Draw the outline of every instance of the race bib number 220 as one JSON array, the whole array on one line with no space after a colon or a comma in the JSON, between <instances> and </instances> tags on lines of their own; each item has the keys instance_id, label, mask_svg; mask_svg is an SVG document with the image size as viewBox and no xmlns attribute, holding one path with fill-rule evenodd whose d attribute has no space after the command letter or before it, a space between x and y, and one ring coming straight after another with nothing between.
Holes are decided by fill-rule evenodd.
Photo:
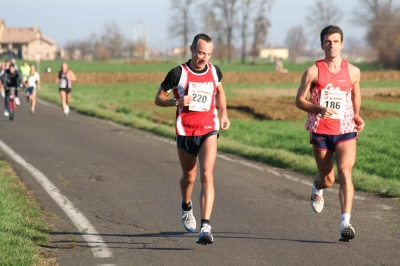
<instances>
[{"instance_id":1,"label":"race bib number 220","mask_svg":"<svg viewBox=\"0 0 400 266\"><path fill-rule=\"evenodd\" d=\"M211 103L213 96L214 87L212 82L205 83L201 83L189 82L188 93L188 95L193 96L193 99L189 106L189 110L192 111L206 112L210 110L211 104Z\"/></svg>"}]
</instances>

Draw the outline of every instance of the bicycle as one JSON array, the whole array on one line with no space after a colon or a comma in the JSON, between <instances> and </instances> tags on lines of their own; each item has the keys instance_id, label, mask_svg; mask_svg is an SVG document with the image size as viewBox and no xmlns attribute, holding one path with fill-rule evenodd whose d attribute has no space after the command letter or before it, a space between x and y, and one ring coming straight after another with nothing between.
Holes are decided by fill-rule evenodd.
<instances>
[{"instance_id":1,"label":"bicycle","mask_svg":"<svg viewBox=\"0 0 400 266\"><path fill-rule=\"evenodd\" d=\"M14 116L16 108L15 95L15 90L19 90L19 88L13 87L7 87L9 88L5 88L5 90L9 90L10 91L9 98L8 109L9 113L9 117L10 121L12 121L14 120Z\"/></svg>"}]
</instances>

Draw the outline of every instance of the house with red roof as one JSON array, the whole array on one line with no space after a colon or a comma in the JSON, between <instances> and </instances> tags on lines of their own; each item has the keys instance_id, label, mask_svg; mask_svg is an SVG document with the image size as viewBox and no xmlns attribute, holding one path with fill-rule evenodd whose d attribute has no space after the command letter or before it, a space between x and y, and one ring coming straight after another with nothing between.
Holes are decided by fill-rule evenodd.
<instances>
[{"instance_id":1,"label":"house with red roof","mask_svg":"<svg viewBox=\"0 0 400 266\"><path fill-rule=\"evenodd\" d=\"M56 42L42 35L41 31L38 27L10 28L6 27L4 20L0 19L0 55L5 56L9 58L18 58L26 60L53 60L57 58L57 46Z\"/></svg>"}]
</instances>

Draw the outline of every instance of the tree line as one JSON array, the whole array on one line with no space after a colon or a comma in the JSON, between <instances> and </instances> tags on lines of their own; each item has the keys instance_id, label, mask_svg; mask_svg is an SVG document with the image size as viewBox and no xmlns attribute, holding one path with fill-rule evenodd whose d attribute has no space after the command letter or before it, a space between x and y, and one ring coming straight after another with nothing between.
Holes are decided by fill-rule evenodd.
<instances>
[{"instance_id":1,"label":"tree line","mask_svg":"<svg viewBox=\"0 0 400 266\"><path fill-rule=\"evenodd\" d=\"M170 0L170 8L171 20L168 26L169 36L177 38L181 43L181 58L187 58L191 41L195 33L202 32L212 36L215 45L213 56L224 62L230 63L234 57L239 57L244 65L250 57L253 64L259 56L260 50L264 48L272 22L269 17L277 0L216 0L212 1L186 0ZM383 67L400 69L400 6L398 0L358 0L358 6L352 13L351 22L356 26L365 28L367 33L365 39L373 53L368 52L368 56L374 55L376 59ZM104 60L126 56L133 57L143 57L147 49L146 38L139 38L135 40L129 40L122 34L116 22L107 22L99 36L93 34L85 40L77 40L68 42L65 46L66 51L71 55L75 55L81 58L89 57L100 60ZM319 32L326 26L331 24L340 25L345 17L342 9L336 5L334 0L317 0L309 7L303 25L293 25L286 34L285 46L289 49L289 59L294 62L311 51L306 49L310 42L319 43ZM360 43L350 36L346 36L346 29L344 29L346 47L349 53L355 55L360 52ZM310 39L309 35L315 37Z\"/></svg>"}]
</instances>

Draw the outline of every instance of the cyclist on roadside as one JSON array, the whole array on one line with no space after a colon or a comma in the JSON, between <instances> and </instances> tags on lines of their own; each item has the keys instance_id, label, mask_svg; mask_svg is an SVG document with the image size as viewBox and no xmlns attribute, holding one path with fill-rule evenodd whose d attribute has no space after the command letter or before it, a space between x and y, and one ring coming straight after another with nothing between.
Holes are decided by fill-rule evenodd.
<instances>
[{"instance_id":1,"label":"cyclist on roadside","mask_svg":"<svg viewBox=\"0 0 400 266\"><path fill-rule=\"evenodd\" d=\"M40 89L40 78L39 74L36 70L36 68L34 64L33 63L30 67L30 71L26 78L25 85L27 87L26 91L26 95L27 101L31 103L31 111L32 115L35 111L36 101L36 89Z\"/></svg>"},{"instance_id":2,"label":"cyclist on roadside","mask_svg":"<svg viewBox=\"0 0 400 266\"><path fill-rule=\"evenodd\" d=\"M68 115L69 111L69 107L68 105L70 101L71 97L72 85L72 81L76 81L76 77L74 73L69 69L67 63L63 62L61 66L61 69L58 74L57 82L59 86L59 90L62 103L63 110L65 115Z\"/></svg>"},{"instance_id":3,"label":"cyclist on roadside","mask_svg":"<svg viewBox=\"0 0 400 266\"><path fill-rule=\"evenodd\" d=\"M20 87L22 84L22 78L19 72L15 68L14 64L10 64L9 69L6 70L4 74L1 78L1 85L3 90L4 88L5 92L5 109L4 114L5 116L9 116L9 110L8 108L9 104L10 90L7 89L10 88L17 88L15 91L15 98L17 104L17 92Z\"/></svg>"}]
</instances>

